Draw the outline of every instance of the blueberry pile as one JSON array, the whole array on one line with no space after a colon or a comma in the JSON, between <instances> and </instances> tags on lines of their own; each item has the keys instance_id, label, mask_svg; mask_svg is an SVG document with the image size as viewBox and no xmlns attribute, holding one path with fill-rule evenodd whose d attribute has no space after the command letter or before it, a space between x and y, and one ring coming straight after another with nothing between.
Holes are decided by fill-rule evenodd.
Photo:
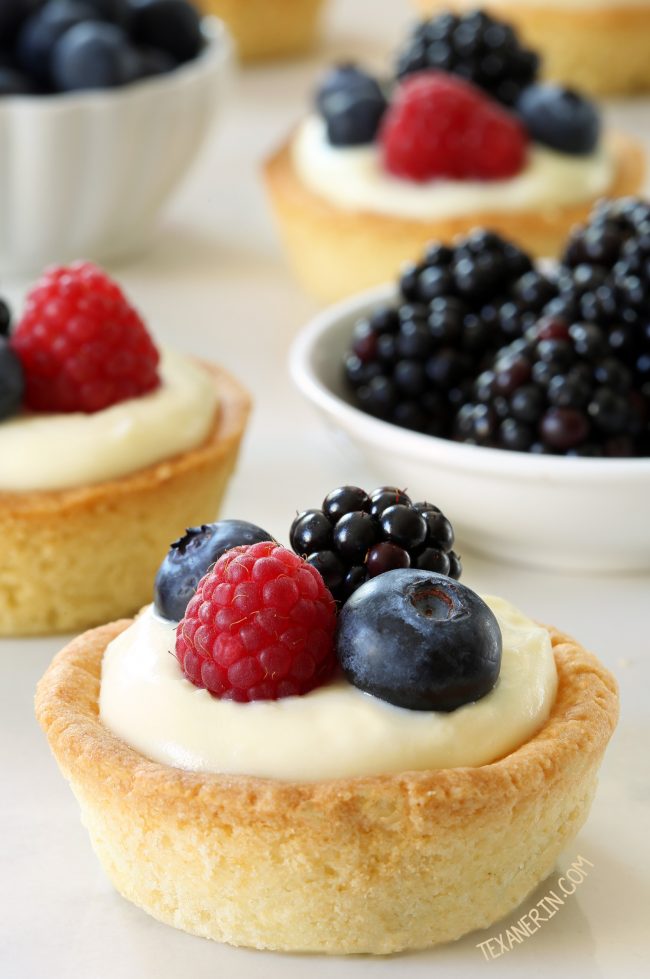
<instances>
[{"instance_id":1,"label":"blueberry pile","mask_svg":"<svg viewBox=\"0 0 650 979\"><path fill-rule=\"evenodd\" d=\"M514 28L509 24L496 20L480 9L462 16L446 13L418 24L398 54L396 67L397 77L401 79L412 73L428 69L435 69L456 74L482 88L499 101L513 106L523 90L535 81L539 67L539 56L521 44Z\"/></svg>"},{"instance_id":2,"label":"blueberry pile","mask_svg":"<svg viewBox=\"0 0 650 979\"><path fill-rule=\"evenodd\" d=\"M518 249L489 232L476 232L453 248L434 244L419 264L409 266L401 277L398 304L379 307L356 322L342 368L355 405L372 415L412 430L478 445L548 454L622 457L650 455L650 204L641 200L626 199L598 204L587 224L573 232L558 268L545 275Z\"/></svg>"},{"instance_id":3,"label":"blueberry pile","mask_svg":"<svg viewBox=\"0 0 650 979\"><path fill-rule=\"evenodd\" d=\"M101 89L121 86L145 77L166 73L197 56L203 45L199 13L189 0L2 0L0 7L0 95L44 94L85 89Z\"/></svg>"},{"instance_id":4,"label":"blueberry pile","mask_svg":"<svg viewBox=\"0 0 650 979\"><path fill-rule=\"evenodd\" d=\"M451 524L438 507L426 502L413 503L405 492L395 487L380 487L369 494L356 486L344 486L331 491L325 498L321 508L299 512L290 527L290 541L292 549L318 570L337 601L343 603L367 580L394 569L413 567L458 579L462 571L460 559L453 550L454 534Z\"/></svg>"},{"instance_id":5,"label":"blueberry pile","mask_svg":"<svg viewBox=\"0 0 650 979\"><path fill-rule=\"evenodd\" d=\"M481 11L474 11L463 16L446 13L418 24L397 54L395 74L384 80L379 80L352 63L339 64L327 73L316 92L316 107L324 122L328 141L334 146L343 147L372 143L376 138L393 89L405 78L417 72L433 70L454 74L473 84L517 114L532 140L564 153L578 155L592 152L600 136L600 117L594 104L578 92L556 85L537 82L539 57L522 45L513 27Z\"/></svg>"},{"instance_id":6,"label":"blueberry pile","mask_svg":"<svg viewBox=\"0 0 650 979\"><path fill-rule=\"evenodd\" d=\"M0 420L15 414L19 409L22 402L24 390L24 381L22 367L19 359L9 345L8 340L11 324L11 310L5 301L0 298Z\"/></svg>"},{"instance_id":7,"label":"blueberry pile","mask_svg":"<svg viewBox=\"0 0 650 979\"><path fill-rule=\"evenodd\" d=\"M399 282L400 296L396 306L382 306L357 322L344 363L345 379L359 407L371 414L416 431L444 437L449 435L455 413L471 396L473 379L487 366L494 353L508 341L521 336L528 327L534 324L547 302L557 293L547 277L534 270L529 257L513 244L490 232L476 231L453 247L432 245L421 262L406 267Z\"/></svg>"}]
</instances>

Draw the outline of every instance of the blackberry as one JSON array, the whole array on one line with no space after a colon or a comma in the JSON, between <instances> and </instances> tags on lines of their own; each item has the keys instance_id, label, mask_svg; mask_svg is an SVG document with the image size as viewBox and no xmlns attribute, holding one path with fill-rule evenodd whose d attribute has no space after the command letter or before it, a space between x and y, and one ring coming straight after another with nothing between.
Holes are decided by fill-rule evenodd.
<instances>
[{"instance_id":1,"label":"blackberry","mask_svg":"<svg viewBox=\"0 0 650 979\"><path fill-rule=\"evenodd\" d=\"M326 496L320 510L311 509L298 513L290 528L290 542L293 550L318 569L336 600L342 604L367 580L390 570L412 567L442 574L458 579L463 571L460 559L453 550L454 534L451 523L437 507L427 502L413 503L405 492L395 487L380 487L369 494L357 487L345 486L334 490Z\"/></svg>"},{"instance_id":2,"label":"blackberry","mask_svg":"<svg viewBox=\"0 0 650 979\"><path fill-rule=\"evenodd\" d=\"M648 415L633 385L633 374L622 362L608 353L604 338L593 324L569 324L559 319L547 317L526 332L526 336L499 351L492 365L476 379L473 400L461 407L455 420L454 435L457 440L474 444L512 450L574 455L609 456L642 454Z\"/></svg>"},{"instance_id":3,"label":"blackberry","mask_svg":"<svg viewBox=\"0 0 650 979\"><path fill-rule=\"evenodd\" d=\"M650 352L650 203L632 198L601 202L595 207L586 225L574 231L567 244L557 278L559 292L567 310L573 317L593 322L602 329L609 349L614 356L622 360L633 373L635 387L642 388L647 383Z\"/></svg>"},{"instance_id":4,"label":"blackberry","mask_svg":"<svg viewBox=\"0 0 650 979\"><path fill-rule=\"evenodd\" d=\"M398 78L427 69L436 69L455 74L475 84L506 105L514 105L523 90L534 82L538 74L539 60L537 54L522 45L513 27L488 15L482 11L475 11L463 16L446 13L417 25L404 46L398 53L396 71Z\"/></svg>"},{"instance_id":5,"label":"blackberry","mask_svg":"<svg viewBox=\"0 0 650 979\"><path fill-rule=\"evenodd\" d=\"M440 244L431 245L420 262L407 265L400 278L400 305L378 307L355 324L349 350L344 359L344 376L358 406L364 411L403 427L433 435L449 438L456 409L470 398L473 380L501 345L523 334L558 290L545 276L533 270L530 258L516 246L492 232L477 230L453 247Z\"/></svg>"}]
</instances>

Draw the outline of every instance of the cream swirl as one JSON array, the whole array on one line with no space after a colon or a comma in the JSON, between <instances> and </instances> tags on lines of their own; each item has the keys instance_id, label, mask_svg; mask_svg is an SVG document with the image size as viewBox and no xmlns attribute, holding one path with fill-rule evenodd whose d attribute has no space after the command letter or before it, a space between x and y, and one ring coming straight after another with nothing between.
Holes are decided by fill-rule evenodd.
<instances>
[{"instance_id":1,"label":"cream swirl","mask_svg":"<svg viewBox=\"0 0 650 979\"><path fill-rule=\"evenodd\" d=\"M555 698L557 678L549 634L504 600L490 596L485 599L498 618L503 637L503 655L500 676L494 689L482 699L449 713L414 711L390 705L355 688L342 678L301 696L247 704L215 699L206 691L195 687L183 675L174 654L175 625L156 616L149 606L128 629L110 643L104 654L100 698L100 718L107 728L150 759L179 768L202 772L235 773L289 780L312 780L486 764L506 755L528 740L545 723Z\"/></svg>"},{"instance_id":2,"label":"cream swirl","mask_svg":"<svg viewBox=\"0 0 650 979\"><path fill-rule=\"evenodd\" d=\"M19 492L57 490L88 485L123 476L197 446L207 437L213 423L218 403L218 394L214 380L205 367L185 356L163 349L160 366L161 385L155 391L117 404L96 413L46 414L23 414L0 423L0 491Z\"/></svg>"},{"instance_id":3,"label":"cream swirl","mask_svg":"<svg viewBox=\"0 0 650 979\"><path fill-rule=\"evenodd\" d=\"M440 179L421 183L395 177L383 169L377 144L346 148L334 147L327 140L324 122L314 114L303 121L293 140L292 147L293 164L303 184L335 206L348 211L368 211L398 218L427 221L484 212L532 210L565 206L593 199L604 193L611 185L614 168L613 157L605 141L591 154L582 156L560 153L531 143L525 168L513 178L489 181Z\"/></svg>"}]
</instances>

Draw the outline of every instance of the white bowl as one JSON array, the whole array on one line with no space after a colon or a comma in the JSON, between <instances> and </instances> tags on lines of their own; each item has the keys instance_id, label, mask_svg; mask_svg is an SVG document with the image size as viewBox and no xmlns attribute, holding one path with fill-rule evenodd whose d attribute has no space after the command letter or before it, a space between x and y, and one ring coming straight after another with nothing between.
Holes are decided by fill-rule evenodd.
<instances>
[{"instance_id":1,"label":"white bowl","mask_svg":"<svg viewBox=\"0 0 650 979\"><path fill-rule=\"evenodd\" d=\"M32 273L53 262L64 262L80 257L102 261L121 257L142 248L150 239L160 209L190 165L208 129L216 106L222 95L232 61L232 41L222 22L210 17L204 21L205 47L198 57L171 72L114 89L39 96L17 96L0 98L0 275Z\"/></svg>"},{"instance_id":2,"label":"white bowl","mask_svg":"<svg viewBox=\"0 0 650 979\"><path fill-rule=\"evenodd\" d=\"M290 374L303 395L320 411L330 425L360 452L380 482L409 488L418 499L426 498L442 507L452 521L461 544L487 555L535 567L594 572L635 571L650 568L650 520L647 513L650 496L650 459L588 459L541 456L473 446L412 432L374 418L353 406L346 392L341 366L355 320L378 304L395 298L395 287L383 286L330 307L314 319L295 340L290 355Z\"/></svg>"}]
</instances>

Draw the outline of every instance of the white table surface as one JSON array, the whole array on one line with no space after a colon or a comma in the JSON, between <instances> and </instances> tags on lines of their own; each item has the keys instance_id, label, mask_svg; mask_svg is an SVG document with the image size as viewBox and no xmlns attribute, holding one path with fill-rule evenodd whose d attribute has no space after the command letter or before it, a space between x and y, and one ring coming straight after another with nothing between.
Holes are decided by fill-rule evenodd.
<instances>
[{"instance_id":1,"label":"white table surface","mask_svg":"<svg viewBox=\"0 0 650 979\"><path fill-rule=\"evenodd\" d=\"M648 756L650 740L650 575L576 577L538 573L476 558L464 550L465 582L479 590L504 595L533 615L576 635L615 672L621 685L622 718L603 765L598 793L587 825L563 855L554 874L502 924L431 952L385 959L287 956L226 947L180 933L151 919L115 894L99 867L80 821L77 805L59 773L32 715L34 686L62 642L61 638L0 642L0 755L3 775L0 802L0 976L4 979L162 979L222 977L320 977L485 976L486 969L503 976L641 977L649 975L650 849L650 786ZM301 113L319 67L343 55L375 60L388 50L411 17L407 3L340 0L329 7L326 41L311 59L242 72L233 87L231 103L182 190L168 210L152 251L116 272L162 341L221 362L243 379L255 394L256 409L222 515L251 519L285 540L294 509L317 505L327 490L344 482L372 486L375 478L358 462L343 458L328 433L291 387L284 365L291 338L317 307L295 285L283 264L258 176L259 161ZM496 961L487 963L475 944L500 932L557 884L557 877L579 854L593 864L585 881L541 930ZM650 142L650 100L608 106L608 116ZM26 283L3 283L4 290L17 302ZM388 462L383 481L401 481ZM603 520L617 520L616 512L603 514Z\"/></svg>"}]
</instances>

